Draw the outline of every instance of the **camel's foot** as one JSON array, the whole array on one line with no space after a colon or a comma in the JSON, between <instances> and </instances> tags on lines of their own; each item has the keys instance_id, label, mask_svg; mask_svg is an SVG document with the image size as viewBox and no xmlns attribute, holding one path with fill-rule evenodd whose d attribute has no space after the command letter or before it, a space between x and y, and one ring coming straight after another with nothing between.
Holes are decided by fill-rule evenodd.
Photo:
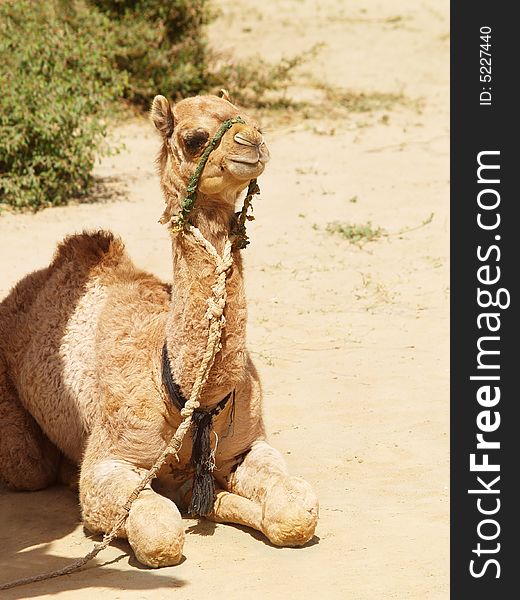
<instances>
[{"instance_id":1,"label":"camel's foot","mask_svg":"<svg viewBox=\"0 0 520 600\"><path fill-rule=\"evenodd\" d=\"M318 500L310 485L304 480L298 477L287 477L276 480L266 491L264 502L258 502L230 492L218 490L213 511L209 518L214 521L221 523L235 523L253 528L261 532L268 538L270 542L278 546L302 546L313 537L318 519Z\"/></svg>"},{"instance_id":2,"label":"camel's foot","mask_svg":"<svg viewBox=\"0 0 520 600\"><path fill-rule=\"evenodd\" d=\"M234 502L236 506L231 505L231 500L222 495L220 510L223 514L239 513L231 521L249 525L263 532L272 543L278 546L301 546L307 543L313 536L317 525L319 508L317 497L309 483L299 477L289 475L284 459L279 452L263 440L259 440L254 443L241 464L227 477L226 484L230 491L247 499L258 507L258 512L252 509L251 504ZM230 504L228 510L224 511L224 500Z\"/></svg>"},{"instance_id":3,"label":"camel's foot","mask_svg":"<svg viewBox=\"0 0 520 600\"><path fill-rule=\"evenodd\" d=\"M159 567L175 565L181 561L185 535L184 528L181 515L174 503L150 490L144 490L132 505L126 524L126 531L128 539L138 561L150 567Z\"/></svg>"},{"instance_id":4,"label":"camel's foot","mask_svg":"<svg viewBox=\"0 0 520 600\"><path fill-rule=\"evenodd\" d=\"M272 485L267 491L267 495L263 504L261 530L272 543L278 546L301 546L308 542L313 536L317 525L319 509L317 497L310 485L302 478L294 477L281 478Z\"/></svg>"}]
</instances>

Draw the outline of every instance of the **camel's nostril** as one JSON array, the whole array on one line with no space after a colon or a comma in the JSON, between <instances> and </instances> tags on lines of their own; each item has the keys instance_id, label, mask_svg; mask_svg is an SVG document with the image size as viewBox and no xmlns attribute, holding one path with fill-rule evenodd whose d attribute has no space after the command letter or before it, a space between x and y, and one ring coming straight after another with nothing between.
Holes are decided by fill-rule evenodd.
<instances>
[{"instance_id":1,"label":"camel's nostril","mask_svg":"<svg viewBox=\"0 0 520 600\"><path fill-rule=\"evenodd\" d=\"M234 135L234 140L239 144L247 146L256 147L260 146L263 142L263 137L255 131L248 132L242 131Z\"/></svg>"},{"instance_id":2,"label":"camel's nostril","mask_svg":"<svg viewBox=\"0 0 520 600\"><path fill-rule=\"evenodd\" d=\"M235 142L242 145L249 146L255 146L256 144L247 139L243 134L239 133L237 133L234 137Z\"/></svg>"}]
</instances>

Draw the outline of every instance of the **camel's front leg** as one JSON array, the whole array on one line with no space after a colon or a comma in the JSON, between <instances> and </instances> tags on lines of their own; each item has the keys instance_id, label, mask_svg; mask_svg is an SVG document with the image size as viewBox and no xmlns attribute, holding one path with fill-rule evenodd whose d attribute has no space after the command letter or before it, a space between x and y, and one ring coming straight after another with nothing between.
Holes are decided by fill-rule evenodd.
<instances>
[{"instance_id":1,"label":"camel's front leg","mask_svg":"<svg viewBox=\"0 0 520 600\"><path fill-rule=\"evenodd\" d=\"M314 533L318 518L318 500L311 486L302 478L289 475L284 459L279 452L263 441L255 442L243 461L227 478L227 486L228 492L224 491L217 494L214 510L213 519L220 522L232 522L250 526L263 532L272 543L279 546L301 546L310 540Z\"/></svg>"},{"instance_id":2,"label":"camel's front leg","mask_svg":"<svg viewBox=\"0 0 520 600\"><path fill-rule=\"evenodd\" d=\"M107 454L107 444L103 442L104 433L102 429L93 431L87 447L82 465L80 479L80 499L84 524L90 531L105 533L109 532L121 513L122 508L131 494L146 474L146 470L137 468L128 462L118 458L112 450ZM124 528L118 533L118 537L127 537L137 559L146 566L157 567L178 564L181 559L185 535L183 522L177 506L170 500L158 494L149 487L143 490L132 505Z\"/></svg>"}]
</instances>

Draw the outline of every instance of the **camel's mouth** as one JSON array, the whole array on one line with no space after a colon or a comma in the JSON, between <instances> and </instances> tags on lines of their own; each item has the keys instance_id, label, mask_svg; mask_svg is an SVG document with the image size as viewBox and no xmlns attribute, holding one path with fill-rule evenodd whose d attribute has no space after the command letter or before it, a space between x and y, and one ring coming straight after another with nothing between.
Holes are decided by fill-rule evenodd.
<instances>
[{"instance_id":1,"label":"camel's mouth","mask_svg":"<svg viewBox=\"0 0 520 600\"><path fill-rule=\"evenodd\" d=\"M254 157L232 156L227 159L233 162L249 165L258 165L259 161L260 163L260 156Z\"/></svg>"},{"instance_id":2,"label":"camel's mouth","mask_svg":"<svg viewBox=\"0 0 520 600\"><path fill-rule=\"evenodd\" d=\"M234 144L230 153L227 157L227 164L230 171L235 175L239 174L244 177L256 177L264 170L265 166L269 159L269 152L262 135L255 127L249 126L245 125L237 125L233 137Z\"/></svg>"},{"instance_id":3,"label":"camel's mouth","mask_svg":"<svg viewBox=\"0 0 520 600\"><path fill-rule=\"evenodd\" d=\"M261 146L253 146L255 151L247 154L243 154L231 155L227 157L229 161L245 165L256 166L262 165L263 167L268 162L270 157L267 148L263 142Z\"/></svg>"},{"instance_id":4,"label":"camel's mouth","mask_svg":"<svg viewBox=\"0 0 520 600\"><path fill-rule=\"evenodd\" d=\"M227 170L236 178L246 181L259 176L264 171L265 163L258 154L256 157L244 156L231 156L227 157Z\"/></svg>"}]
</instances>

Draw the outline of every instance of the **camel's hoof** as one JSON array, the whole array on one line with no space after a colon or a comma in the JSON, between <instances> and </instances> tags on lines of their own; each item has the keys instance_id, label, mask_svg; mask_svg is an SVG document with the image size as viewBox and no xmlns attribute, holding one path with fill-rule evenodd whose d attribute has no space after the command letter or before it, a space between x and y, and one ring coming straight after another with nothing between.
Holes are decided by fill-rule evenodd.
<instances>
[{"instance_id":1,"label":"camel's hoof","mask_svg":"<svg viewBox=\"0 0 520 600\"><path fill-rule=\"evenodd\" d=\"M317 497L310 485L304 479L297 477L291 477L274 484L267 494L264 507L262 523L262 531L272 543L278 546L302 546L313 537L318 520L319 508Z\"/></svg>"},{"instance_id":2,"label":"camel's hoof","mask_svg":"<svg viewBox=\"0 0 520 600\"><path fill-rule=\"evenodd\" d=\"M133 503L126 524L126 530L129 542L138 561L145 565L153 568L176 565L181 561L185 536L182 518L175 504L166 498L145 489Z\"/></svg>"}]
</instances>

